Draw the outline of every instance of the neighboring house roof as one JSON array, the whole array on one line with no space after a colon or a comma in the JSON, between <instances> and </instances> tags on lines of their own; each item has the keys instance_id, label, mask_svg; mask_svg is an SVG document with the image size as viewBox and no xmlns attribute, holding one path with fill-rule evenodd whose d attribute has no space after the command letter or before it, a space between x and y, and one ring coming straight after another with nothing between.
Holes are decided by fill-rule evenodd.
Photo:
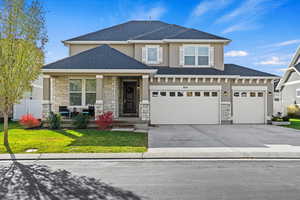
<instances>
[{"instance_id":1,"label":"neighboring house roof","mask_svg":"<svg viewBox=\"0 0 300 200\"><path fill-rule=\"evenodd\" d=\"M116 41L139 40L151 40L174 39L202 39L225 40L230 40L225 38L214 35L194 29L191 29L184 27L159 21L147 20L149 21L130 21L117 25L94 32L86 34L81 36L66 40L67 41Z\"/></svg>"},{"instance_id":2,"label":"neighboring house roof","mask_svg":"<svg viewBox=\"0 0 300 200\"><path fill-rule=\"evenodd\" d=\"M300 63L299 63L293 67L295 68L299 71L297 72L300 72Z\"/></svg>"},{"instance_id":3,"label":"neighboring house roof","mask_svg":"<svg viewBox=\"0 0 300 200\"><path fill-rule=\"evenodd\" d=\"M106 45L103 45L80 53L46 65L42 69L140 69L147 70L152 68L124 54L117 50Z\"/></svg>"},{"instance_id":4,"label":"neighboring house roof","mask_svg":"<svg viewBox=\"0 0 300 200\"><path fill-rule=\"evenodd\" d=\"M157 67L158 71L157 70L157 74L166 75L216 75L233 76L238 75L236 76L256 77L276 77L278 76L268 73L259 71L245 67L233 64L225 64L224 67L224 71L213 68L194 68L196 67L190 68L182 67L178 68L172 67Z\"/></svg>"}]
</instances>

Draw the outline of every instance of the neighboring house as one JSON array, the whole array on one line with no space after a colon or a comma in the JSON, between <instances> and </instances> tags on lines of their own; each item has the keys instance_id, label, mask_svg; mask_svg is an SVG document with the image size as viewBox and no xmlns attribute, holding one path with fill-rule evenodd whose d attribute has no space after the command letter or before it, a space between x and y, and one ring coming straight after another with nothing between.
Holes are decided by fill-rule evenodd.
<instances>
[{"instance_id":1,"label":"neighboring house","mask_svg":"<svg viewBox=\"0 0 300 200\"><path fill-rule=\"evenodd\" d=\"M27 114L31 114L35 117L39 119L43 118L42 117L42 98L43 88L42 90L43 84L43 79L41 75L39 78L32 83L32 86L30 91L24 93L24 97L20 102L19 104L15 104L13 107L13 120L19 120L23 115Z\"/></svg>"},{"instance_id":2,"label":"neighboring house","mask_svg":"<svg viewBox=\"0 0 300 200\"><path fill-rule=\"evenodd\" d=\"M129 117L138 118L146 123L159 124L215 124L266 123L270 120L273 113L273 82L278 76L233 64L224 64L224 46L230 43L228 39L197 30L158 21L130 21L125 23L67 40L62 42L69 48L70 57L58 61L44 66L43 71L43 118L47 116L50 111L58 112L60 106L66 106L71 110L75 107L80 111L90 105L95 105L95 116L107 111L112 111L115 119L123 119Z\"/></svg>"},{"instance_id":3,"label":"neighboring house","mask_svg":"<svg viewBox=\"0 0 300 200\"><path fill-rule=\"evenodd\" d=\"M19 104L14 104L14 105L11 110L10 117L11 119L16 121L20 119L23 115L27 114L31 114L37 118L40 119L42 118L42 97L43 89L42 91L43 81L42 76L40 76L37 80L32 83L32 86L30 91L24 93L24 97L21 99ZM1 111L0 114L0 121L1 121L3 117Z\"/></svg>"},{"instance_id":4,"label":"neighboring house","mask_svg":"<svg viewBox=\"0 0 300 200\"><path fill-rule=\"evenodd\" d=\"M280 81L276 89L280 91L282 109L281 111L285 116L287 113L287 108L289 105L296 104L300 104L300 47L299 47L292 59L292 60Z\"/></svg>"}]
</instances>

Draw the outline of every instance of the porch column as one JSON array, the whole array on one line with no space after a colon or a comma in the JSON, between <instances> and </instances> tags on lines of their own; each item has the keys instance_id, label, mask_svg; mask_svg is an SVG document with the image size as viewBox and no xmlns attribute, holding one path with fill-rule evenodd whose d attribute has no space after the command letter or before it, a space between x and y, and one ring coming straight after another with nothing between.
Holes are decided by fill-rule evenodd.
<instances>
[{"instance_id":1,"label":"porch column","mask_svg":"<svg viewBox=\"0 0 300 200\"><path fill-rule=\"evenodd\" d=\"M49 114L51 111L51 77L48 75L44 75L43 78L43 95L42 112L42 120L46 120L49 115Z\"/></svg>"},{"instance_id":2,"label":"porch column","mask_svg":"<svg viewBox=\"0 0 300 200\"><path fill-rule=\"evenodd\" d=\"M95 112L95 118L100 115L103 114L103 75L96 75L96 95Z\"/></svg>"},{"instance_id":3,"label":"porch column","mask_svg":"<svg viewBox=\"0 0 300 200\"><path fill-rule=\"evenodd\" d=\"M141 116L140 116L143 121L149 121L150 119L150 111L149 94L149 75L143 75L142 78L142 101L140 103L140 112Z\"/></svg>"}]
</instances>

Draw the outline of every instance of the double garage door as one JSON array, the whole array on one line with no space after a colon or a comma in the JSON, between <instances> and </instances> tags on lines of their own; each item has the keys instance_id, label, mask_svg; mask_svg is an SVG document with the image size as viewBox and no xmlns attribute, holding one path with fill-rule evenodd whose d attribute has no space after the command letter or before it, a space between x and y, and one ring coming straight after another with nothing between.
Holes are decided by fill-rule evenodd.
<instances>
[{"instance_id":1,"label":"double garage door","mask_svg":"<svg viewBox=\"0 0 300 200\"><path fill-rule=\"evenodd\" d=\"M221 124L221 111L220 106L221 102L220 95L221 86L151 86L150 95L150 119L152 124ZM233 119L233 124L261 124L265 123L266 104L265 100L266 98L266 94L265 90L259 90L245 87L241 90L237 89L233 89L232 105Z\"/></svg>"},{"instance_id":2,"label":"double garage door","mask_svg":"<svg viewBox=\"0 0 300 200\"><path fill-rule=\"evenodd\" d=\"M150 109L151 123L154 124L220 124L220 86L208 86L204 88L197 86L163 86L165 87L157 86L153 86L151 89L151 100Z\"/></svg>"}]
</instances>

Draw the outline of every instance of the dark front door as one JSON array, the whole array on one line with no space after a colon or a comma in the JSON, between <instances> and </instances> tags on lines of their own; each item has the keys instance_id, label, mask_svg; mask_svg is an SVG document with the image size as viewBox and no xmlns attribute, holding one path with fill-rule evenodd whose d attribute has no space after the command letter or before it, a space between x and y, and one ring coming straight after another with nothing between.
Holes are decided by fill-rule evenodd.
<instances>
[{"instance_id":1,"label":"dark front door","mask_svg":"<svg viewBox=\"0 0 300 200\"><path fill-rule=\"evenodd\" d=\"M135 115L137 114L136 110L136 106L137 90L137 82L123 82L123 113L126 114L130 114Z\"/></svg>"}]
</instances>

